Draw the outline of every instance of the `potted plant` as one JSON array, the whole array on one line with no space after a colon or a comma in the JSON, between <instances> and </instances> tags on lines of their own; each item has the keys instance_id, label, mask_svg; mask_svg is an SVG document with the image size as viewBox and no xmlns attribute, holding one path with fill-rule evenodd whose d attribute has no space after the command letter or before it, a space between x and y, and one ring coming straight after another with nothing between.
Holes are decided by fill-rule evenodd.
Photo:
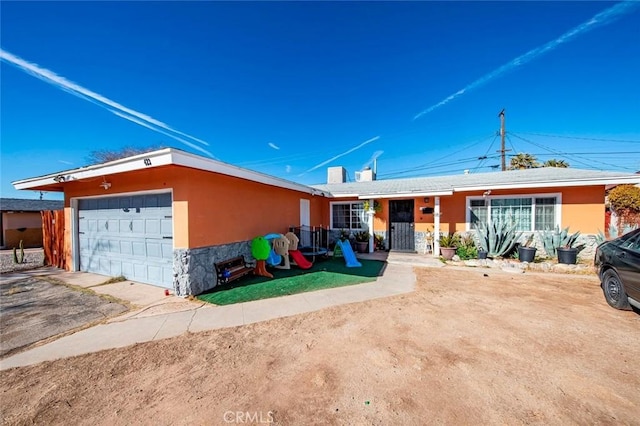
<instances>
[{"instance_id":1,"label":"potted plant","mask_svg":"<svg viewBox=\"0 0 640 426\"><path fill-rule=\"evenodd\" d=\"M384 238L382 235L378 234L374 234L375 251L376 250L385 250Z\"/></svg>"},{"instance_id":2,"label":"potted plant","mask_svg":"<svg viewBox=\"0 0 640 426\"><path fill-rule=\"evenodd\" d=\"M460 239L459 235L455 233L451 234L445 234L440 236L439 240L440 250L442 257L446 260L451 260L456 253L457 247L459 243Z\"/></svg>"},{"instance_id":3,"label":"potted plant","mask_svg":"<svg viewBox=\"0 0 640 426\"><path fill-rule=\"evenodd\" d=\"M535 255L536 251L536 247L530 247L534 239L534 235L532 232L526 239L523 244L518 246L518 257L520 262L533 262Z\"/></svg>"},{"instance_id":4,"label":"potted plant","mask_svg":"<svg viewBox=\"0 0 640 426\"><path fill-rule=\"evenodd\" d=\"M575 264L577 260L577 253L580 247L584 245L577 245L576 243L581 233L578 231L570 235L569 231L568 227L562 230L561 231L557 226L555 230L547 230L542 233L542 239L545 251L549 257L557 256L559 263L568 264Z\"/></svg>"},{"instance_id":5,"label":"potted plant","mask_svg":"<svg viewBox=\"0 0 640 426\"><path fill-rule=\"evenodd\" d=\"M557 248L557 253L558 263L565 264L577 264L577 256L578 248L566 245Z\"/></svg>"},{"instance_id":6,"label":"potted plant","mask_svg":"<svg viewBox=\"0 0 640 426\"><path fill-rule=\"evenodd\" d=\"M360 253L367 253L368 251L369 246L370 234L368 231L362 231L355 233L355 237L357 250Z\"/></svg>"}]
</instances>

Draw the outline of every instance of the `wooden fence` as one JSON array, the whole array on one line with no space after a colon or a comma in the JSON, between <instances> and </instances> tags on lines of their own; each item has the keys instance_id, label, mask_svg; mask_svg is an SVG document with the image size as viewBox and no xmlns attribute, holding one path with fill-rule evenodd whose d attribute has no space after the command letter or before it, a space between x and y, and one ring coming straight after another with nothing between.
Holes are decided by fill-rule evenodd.
<instances>
[{"instance_id":1,"label":"wooden fence","mask_svg":"<svg viewBox=\"0 0 640 426\"><path fill-rule=\"evenodd\" d=\"M49 211L42 211L43 245L44 251L45 265L49 265L64 269L66 265L66 257L64 252L65 248L64 239L64 210L51 210Z\"/></svg>"}]
</instances>

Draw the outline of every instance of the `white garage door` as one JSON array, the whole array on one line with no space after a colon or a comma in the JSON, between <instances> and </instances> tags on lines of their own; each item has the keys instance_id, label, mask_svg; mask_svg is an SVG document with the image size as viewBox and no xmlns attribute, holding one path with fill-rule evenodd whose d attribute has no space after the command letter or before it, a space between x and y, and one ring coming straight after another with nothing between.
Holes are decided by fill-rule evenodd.
<instances>
[{"instance_id":1,"label":"white garage door","mask_svg":"<svg viewBox=\"0 0 640 426\"><path fill-rule=\"evenodd\" d=\"M80 256L80 270L111 276L123 276L130 280L161 286L167 288L173 288L173 253L171 193L83 199L78 202L79 219L78 224Z\"/></svg>"}]
</instances>

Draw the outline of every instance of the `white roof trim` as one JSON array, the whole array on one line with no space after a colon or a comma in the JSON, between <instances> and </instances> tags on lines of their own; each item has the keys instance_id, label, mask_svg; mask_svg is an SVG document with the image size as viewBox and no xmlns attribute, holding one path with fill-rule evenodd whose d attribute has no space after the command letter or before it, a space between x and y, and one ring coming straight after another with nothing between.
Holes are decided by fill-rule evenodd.
<instances>
[{"instance_id":1,"label":"white roof trim","mask_svg":"<svg viewBox=\"0 0 640 426\"><path fill-rule=\"evenodd\" d=\"M215 160L205 158L171 148L164 149L121 159L101 164L84 167L32 178L16 181L12 183L17 190L30 189L47 185L55 185L61 183L145 169L169 165L176 165L198 169L240 178L264 184L293 190L315 195L329 196L326 192L311 187L235 166Z\"/></svg>"},{"instance_id":2,"label":"white roof trim","mask_svg":"<svg viewBox=\"0 0 640 426\"><path fill-rule=\"evenodd\" d=\"M513 189L536 188L551 188L573 186L586 186L601 185L633 183L640 183L640 176L621 176L617 178L608 177L604 178L580 179L556 181L538 181L522 183L487 184L485 185L454 187L454 192L460 192L477 191L493 189Z\"/></svg>"},{"instance_id":3,"label":"white roof trim","mask_svg":"<svg viewBox=\"0 0 640 426\"><path fill-rule=\"evenodd\" d=\"M430 192L414 192L392 193L378 194L362 195L357 197L360 199L371 199L394 198L402 198L421 197L440 196L444 196L453 195L453 191L432 191Z\"/></svg>"}]
</instances>

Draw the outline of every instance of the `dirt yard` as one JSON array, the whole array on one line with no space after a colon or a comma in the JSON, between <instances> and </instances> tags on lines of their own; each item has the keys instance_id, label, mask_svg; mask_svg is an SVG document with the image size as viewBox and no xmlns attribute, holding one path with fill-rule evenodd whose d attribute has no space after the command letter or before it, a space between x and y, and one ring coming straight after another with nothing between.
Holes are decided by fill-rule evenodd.
<instances>
[{"instance_id":1,"label":"dirt yard","mask_svg":"<svg viewBox=\"0 0 640 426\"><path fill-rule=\"evenodd\" d=\"M34 278L25 278L0 283L0 320L2 324L0 331L0 356L4 356L40 341L69 332L74 331L127 311L127 307L103 296L99 296L87 291L81 291L57 284L53 284L42 279Z\"/></svg>"},{"instance_id":2,"label":"dirt yard","mask_svg":"<svg viewBox=\"0 0 640 426\"><path fill-rule=\"evenodd\" d=\"M1 372L0 384L3 424L225 424L270 423L289 425L314 424L384 425L404 424L637 424L640 417L640 314L613 310L605 303L595 276L566 276L547 274L511 274L485 270L417 269L418 285L415 293L356 304L246 326L191 335Z\"/></svg>"}]
</instances>

